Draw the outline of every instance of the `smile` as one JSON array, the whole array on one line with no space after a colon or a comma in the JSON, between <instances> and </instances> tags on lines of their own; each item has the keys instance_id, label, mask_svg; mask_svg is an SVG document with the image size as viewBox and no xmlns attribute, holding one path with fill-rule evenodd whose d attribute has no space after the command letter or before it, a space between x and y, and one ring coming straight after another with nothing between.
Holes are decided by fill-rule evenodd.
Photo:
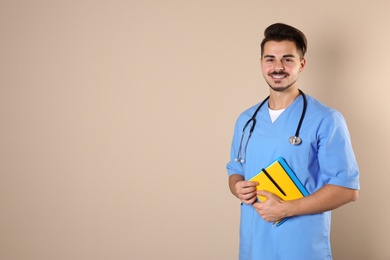
<instances>
[{"instance_id":1,"label":"smile","mask_svg":"<svg viewBox=\"0 0 390 260\"><path fill-rule=\"evenodd\" d=\"M271 74L270 76L275 79L281 79L287 77L287 74Z\"/></svg>"}]
</instances>

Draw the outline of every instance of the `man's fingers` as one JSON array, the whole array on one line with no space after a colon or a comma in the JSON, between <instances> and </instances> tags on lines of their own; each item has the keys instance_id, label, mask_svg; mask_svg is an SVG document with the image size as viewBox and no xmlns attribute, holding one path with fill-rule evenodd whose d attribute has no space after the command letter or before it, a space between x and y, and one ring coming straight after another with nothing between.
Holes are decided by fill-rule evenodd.
<instances>
[{"instance_id":1,"label":"man's fingers","mask_svg":"<svg viewBox=\"0 0 390 260\"><path fill-rule=\"evenodd\" d=\"M241 201L246 204L253 204L257 199L257 197L256 196L246 199L242 199Z\"/></svg>"},{"instance_id":2,"label":"man's fingers","mask_svg":"<svg viewBox=\"0 0 390 260\"><path fill-rule=\"evenodd\" d=\"M238 186L242 188L249 187L255 187L259 184L257 182L245 181L241 181L237 183Z\"/></svg>"},{"instance_id":3,"label":"man's fingers","mask_svg":"<svg viewBox=\"0 0 390 260\"><path fill-rule=\"evenodd\" d=\"M260 184L258 182L246 181L245 183L247 187L254 187Z\"/></svg>"}]
</instances>

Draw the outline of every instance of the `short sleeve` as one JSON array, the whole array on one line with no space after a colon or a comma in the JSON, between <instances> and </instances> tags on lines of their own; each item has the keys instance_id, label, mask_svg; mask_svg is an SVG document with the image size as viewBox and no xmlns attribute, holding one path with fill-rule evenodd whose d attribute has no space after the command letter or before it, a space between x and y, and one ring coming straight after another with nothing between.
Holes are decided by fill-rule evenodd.
<instances>
[{"instance_id":1,"label":"short sleeve","mask_svg":"<svg viewBox=\"0 0 390 260\"><path fill-rule=\"evenodd\" d=\"M331 184L345 187L353 189L359 189L359 171L355 156L353 151L349 132L344 118L338 111L332 110L322 121L319 127L318 137L319 143L318 154L318 158L321 176L323 180L326 184Z\"/></svg>"}]
</instances>

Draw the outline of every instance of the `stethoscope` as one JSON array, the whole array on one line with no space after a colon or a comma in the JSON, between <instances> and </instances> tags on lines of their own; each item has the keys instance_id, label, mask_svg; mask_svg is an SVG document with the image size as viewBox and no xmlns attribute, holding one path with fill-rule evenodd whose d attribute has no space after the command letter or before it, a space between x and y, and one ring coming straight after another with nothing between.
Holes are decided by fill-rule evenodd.
<instances>
[{"instance_id":1,"label":"stethoscope","mask_svg":"<svg viewBox=\"0 0 390 260\"><path fill-rule=\"evenodd\" d=\"M264 99L255 111L251 118L247 121L243 128L240 143L238 152L237 157L234 161L243 163L245 154L248 144L248 143L255 128L256 124L256 117L258 112L265 103L270 97L269 95L268 97ZM291 136L288 140L291 145L299 145L302 143L302 139L299 136L299 132L304 118L306 113L307 106L307 102L306 95L299 89L300 94L303 98L303 106L301 116L294 136ZM242 143L244 138L245 132L246 127L252 122L247 140L246 141L244 149L242 149Z\"/></svg>"}]
</instances>

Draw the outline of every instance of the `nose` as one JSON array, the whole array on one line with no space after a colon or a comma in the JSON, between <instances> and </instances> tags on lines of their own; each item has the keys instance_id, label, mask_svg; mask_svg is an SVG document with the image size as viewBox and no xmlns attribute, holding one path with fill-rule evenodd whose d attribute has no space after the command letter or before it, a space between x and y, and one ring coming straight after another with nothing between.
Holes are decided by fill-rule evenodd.
<instances>
[{"instance_id":1,"label":"nose","mask_svg":"<svg viewBox=\"0 0 390 260\"><path fill-rule=\"evenodd\" d=\"M281 61L276 61L275 63L274 70L277 72L283 71L284 69L283 62Z\"/></svg>"}]
</instances>

